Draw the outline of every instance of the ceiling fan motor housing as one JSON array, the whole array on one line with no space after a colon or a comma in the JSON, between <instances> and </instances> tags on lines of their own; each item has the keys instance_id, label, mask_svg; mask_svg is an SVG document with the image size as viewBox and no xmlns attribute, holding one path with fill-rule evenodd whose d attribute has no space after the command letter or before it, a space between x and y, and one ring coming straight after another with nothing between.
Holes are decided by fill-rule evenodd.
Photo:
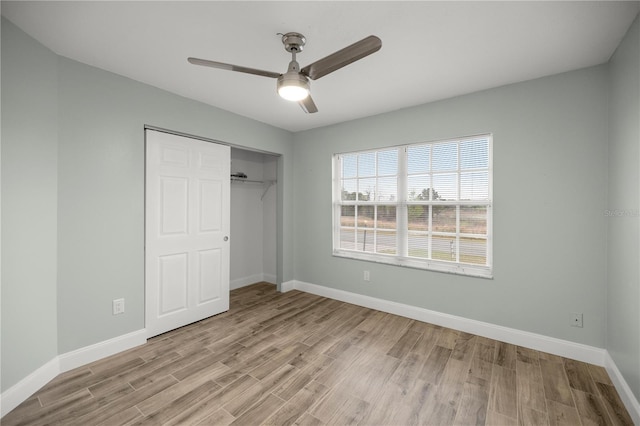
<instances>
[{"instance_id":1,"label":"ceiling fan motor housing","mask_svg":"<svg viewBox=\"0 0 640 426\"><path fill-rule=\"evenodd\" d=\"M304 46L306 42L306 38L302 34L294 32L288 32L282 36L282 42L284 45L285 50L291 53L298 53L302 51Z\"/></svg>"}]
</instances>

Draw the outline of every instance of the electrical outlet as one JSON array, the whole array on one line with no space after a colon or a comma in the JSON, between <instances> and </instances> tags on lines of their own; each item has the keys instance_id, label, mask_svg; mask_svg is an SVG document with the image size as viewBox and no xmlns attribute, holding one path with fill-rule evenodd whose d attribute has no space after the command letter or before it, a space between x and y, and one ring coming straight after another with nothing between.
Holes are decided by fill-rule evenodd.
<instances>
[{"instance_id":1,"label":"electrical outlet","mask_svg":"<svg viewBox=\"0 0 640 426\"><path fill-rule=\"evenodd\" d=\"M579 327L582 328L583 326L583 314L581 313L572 313L571 316L571 326L575 327Z\"/></svg>"},{"instance_id":2,"label":"electrical outlet","mask_svg":"<svg viewBox=\"0 0 640 426\"><path fill-rule=\"evenodd\" d=\"M112 303L112 307L113 315L116 315L121 314L125 312L125 302L123 298L119 299L114 299Z\"/></svg>"},{"instance_id":3,"label":"electrical outlet","mask_svg":"<svg viewBox=\"0 0 640 426\"><path fill-rule=\"evenodd\" d=\"M366 270L365 269L363 276L363 280L369 282L370 280L370 271Z\"/></svg>"}]
</instances>

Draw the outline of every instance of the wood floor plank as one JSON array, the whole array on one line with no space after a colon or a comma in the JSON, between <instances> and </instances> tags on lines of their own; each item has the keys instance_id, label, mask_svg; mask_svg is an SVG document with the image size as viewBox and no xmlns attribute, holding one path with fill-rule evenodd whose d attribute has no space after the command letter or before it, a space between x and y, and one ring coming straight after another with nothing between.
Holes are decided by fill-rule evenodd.
<instances>
[{"instance_id":1,"label":"wood floor plank","mask_svg":"<svg viewBox=\"0 0 640 426\"><path fill-rule=\"evenodd\" d=\"M574 406L570 406L551 400L547 400L547 404L549 415L549 422L550 426L574 426L580 424L580 418L577 410Z\"/></svg>"},{"instance_id":2,"label":"wood floor plank","mask_svg":"<svg viewBox=\"0 0 640 426\"><path fill-rule=\"evenodd\" d=\"M536 358L536 362L532 363L518 360L516 366L517 373L516 378L517 397L519 402L519 406L525 406L538 411L545 412L546 408L545 393L538 359Z\"/></svg>"},{"instance_id":3,"label":"wood floor plank","mask_svg":"<svg viewBox=\"0 0 640 426\"><path fill-rule=\"evenodd\" d=\"M474 335L467 333L463 333L461 331L455 341L454 346L452 350L451 357L452 359L466 362L470 361L474 353L476 340Z\"/></svg>"},{"instance_id":4,"label":"wood floor plank","mask_svg":"<svg viewBox=\"0 0 640 426\"><path fill-rule=\"evenodd\" d=\"M360 355L354 362L352 367L345 374L345 380L338 387L344 389L352 395L364 401L371 403L386 384L395 371L400 361L396 358L377 352L368 352L364 351Z\"/></svg>"},{"instance_id":5,"label":"wood floor plank","mask_svg":"<svg viewBox=\"0 0 640 426\"><path fill-rule=\"evenodd\" d=\"M237 418L249 410L255 405L261 402L276 388L294 374L298 370L290 365L286 364L263 379L259 381L257 385L251 387L223 406L230 414Z\"/></svg>"},{"instance_id":6,"label":"wood floor plank","mask_svg":"<svg viewBox=\"0 0 640 426\"><path fill-rule=\"evenodd\" d=\"M422 331L421 336L409 352L414 352L422 354L428 356L431 351L436 344L438 340L444 329L443 328L429 327L419 327ZM412 331L416 329L416 327L412 327Z\"/></svg>"},{"instance_id":7,"label":"wood floor plank","mask_svg":"<svg viewBox=\"0 0 640 426\"><path fill-rule=\"evenodd\" d=\"M205 399L221 388L212 381L207 381L199 386L188 391L177 398L167 401L159 409L154 411L150 414L146 413L144 409L139 406L137 407L145 414L147 414L145 418L135 423L136 425L147 424L163 424L180 414L190 407Z\"/></svg>"},{"instance_id":8,"label":"wood floor plank","mask_svg":"<svg viewBox=\"0 0 640 426\"><path fill-rule=\"evenodd\" d=\"M631 419L604 368L462 332L294 290L281 295L272 284L260 283L231 291L229 311L152 338L145 344L60 375L2 419L2 425L127 426L133 424L168 425L356 425L513 425L517 424L582 425L600 424L631 425Z\"/></svg>"},{"instance_id":9,"label":"wood floor plank","mask_svg":"<svg viewBox=\"0 0 640 426\"><path fill-rule=\"evenodd\" d=\"M492 371L492 377L489 408L497 413L510 418L518 419L517 400L516 377L516 370L501 367L496 365Z\"/></svg>"},{"instance_id":10,"label":"wood floor plank","mask_svg":"<svg viewBox=\"0 0 640 426\"><path fill-rule=\"evenodd\" d=\"M370 405L369 403L351 395L345 391L339 391L333 390L310 411L310 414L327 424L346 425L358 424L365 415Z\"/></svg>"},{"instance_id":11,"label":"wood floor plank","mask_svg":"<svg viewBox=\"0 0 640 426\"><path fill-rule=\"evenodd\" d=\"M469 395L464 395L461 400L459 407L454 420L454 425L463 426L468 426L472 425L481 426L485 425L487 412L487 400L483 399L477 399Z\"/></svg>"},{"instance_id":12,"label":"wood floor plank","mask_svg":"<svg viewBox=\"0 0 640 426\"><path fill-rule=\"evenodd\" d=\"M234 420L231 424L234 425L256 425L260 424L270 416L274 412L278 410L285 402L285 401L270 393L258 403L253 406L239 417Z\"/></svg>"},{"instance_id":13,"label":"wood floor plank","mask_svg":"<svg viewBox=\"0 0 640 426\"><path fill-rule=\"evenodd\" d=\"M408 401L403 397L402 392L404 392L392 384L384 387L379 394L377 398L360 422L359 425L408 425L417 423L417 407L406 404Z\"/></svg>"},{"instance_id":14,"label":"wood floor plank","mask_svg":"<svg viewBox=\"0 0 640 426\"><path fill-rule=\"evenodd\" d=\"M516 361L517 357L516 352L516 346L503 342L497 342L495 346L495 354L494 363L499 366L504 368L511 369L515 370L516 366Z\"/></svg>"},{"instance_id":15,"label":"wood floor plank","mask_svg":"<svg viewBox=\"0 0 640 426\"><path fill-rule=\"evenodd\" d=\"M51 382L42 389L38 394L38 398L43 407L56 401L64 395L74 393L100 381L92 371L88 368L81 368L70 372L69 372L59 379Z\"/></svg>"},{"instance_id":16,"label":"wood floor plank","mask_svg":"<svg viewBox=\"0 0 640 426\"><path fill-rule=\"evenodd\" d=\"M413 387L415 382L418 378L423 366L426 362L427 356L419 353L410 352L400 364L390 379L390 381L396 384L406 392Z\"/></svg>"},{"instance_id":17,"label":"wood floor plank","mask_svg":"<svg viewBox=\"0 0 640 426\"><path fill-rule=\"evenodd\" d=\"M432 350L423 365L419 375L419 378L427 382L435 384L439 384L442 374L451 354L451 349L436 345Z\"/></svg>"},{"instance_id":18,"label":"wood floor plank","mask_svg":"<svg viewBox=\"0 0 640 426\"><path fill-rule=\"evenodd\" d=\"M633 421L624 406L624 404L613 386L602 383L596 383L599 393L603 400L605 407L614 425L625 425L632 424Z\"/></svg>"},{"instance_id":19,"label":"wood floor plank","mask_svg":"<svg viewBox=\"0 0 640 426\"><path fill-rule=\"evenodd\" d=\"M213 425L218 426L227 426L231 424L235 419L230 413L223 409L218 409L210 415L197 424L203 426L209 426Z\"/></svg>"},{"instance_id":20,"label":"wood floor plank","mask_svg":"<svg viewBox=\"0 0 640 426\"><path fill-rule=\"evenodd\" d=\"M328 392L329 388L315 381L311 381L298 392L295 393L293 397L273 414L264 422L265 425L280 426L285 426L292 425L306 413L308 409L321 399Z\"/></svg>"},{"instance_id":21,"label":"wood floor plank","mask_svg":"<svg viewBox=\"0 0 640 426\"><path fill-rule=\"evenodd\" d=\"M198 351L193 351L189 353L180 355L181 357L167 366L159 366L143 376L138 377L129 381L129 384L136 389L140 389L147 385L165 377L191 364L211 356L211 352L205 349L202 349Z\"/></svg>"},{"instance_id":22,"label":"wood floor plank","mask_svg":"<svg viewBox=\"0 0 640 426\"><path fill-rule=\"evenodd\" d=\"M83 407L93 402L90 392L86 389L82 389L66 396L58 401L55 402L46 407L37 408L32 411L24 411L21 413L18 409L19 417L14 417L11 412L1 420L2 425L12 424L17 425L37 425L54 424L59 421L75 416L79 411L81 414ZM97 405L91 404L92 408Z\"/></svg>"},{"instance_id":23,"label":"wood floor plank","mask_svg":"<svg viewBox=\"0 0 640 426\"><path fill-rule=\"evenodd\" d=\"M612 422L602 401L595 395L578 390L572 388L572 391L580 419L584 426L597 425L610 425Z\"/></svg>"},{"instance_id":24,"label":"wood floor plank","mask_svg":"<svg viewBox=\"0 0 640 426\"><path fill-rule=\"evenodd\" d=\"M308 413L305 413L304 415L297 420L294 424L294 425L305 426L323 426L324 424L323 422L315 417Z\"/></svg>"},{"instance_id":25,"label":"wood floor plank","mask_svg":"<svg viewBox=\"0 0 640 426\"><path fill-rule=\"evenodd\" d=\"M564 359L564 363L565 371L567 375L571 388L579 390L590 394L597 395L597 391L595 383L592 379L589 371L588 364L578 361L568 359Z\"/></svg>"},{"instance_id":26,"label":"wood floor plank","mask_svg":"<svg viewBox=\"0 0 640 426\"><path fill-rule=\"evenodd\" d=\"M418 340L420 338L421 334L415 331L407 330L398 340L394 345L387 353L387 355L400 359L404 358Z\"/></svg>"},{"instance_id":27,"label":"wood floor plank","mask_svg":"<svg viewBox=\"0 0 640 426\"><path fill-rule=\"evenodd\" d=\"M459 405L468 376L469 371L470 361L464 361L451 358L447 362L438 386L438 391L436 400L442 404L449 405L455 408Z\"/></svg>"},{"instance_id":28,"label":"wood floor plank","mask_svg":"<svg viewBox=\"0 0 640 426\"><path fill-rule=\"evenodd\" d=\"M456 408L448 404L440 403L434 400L430 400L420 409L418 424L433 425L450 425L454 422L456 414Z\"/></svg>"},{"instance_id":29,"label":"wood floor plank","mask_svg":"<svg viewBox=\"0 0 640 426\"><path fill-rule=\"evenodd\" d=\"M284 381L274 388L273 393L286 401L291 399L307 386L314 381L315 375L313 369L309 371L303 371L302 369L288 379ZM329 358L325 358L327 361L332 362Z\"/></svg>"},{"instance_id":30,"label":"wood floor plank","mask_svg":"<svg viewBox=\"0 0 640 426\"><path fill-rule=\"evenodd\" d=\"M87 425L113 417L123 411L132 407L177 384L177 380L171 376L166 376L130 394L124 396L105 405L80 416L73 416L73 421L68 424Z\"/></svg>"},{"instance_id":31,"label":"wood floor plank","mask_svg":"<svg viewBox=\"0 0 640 426\"><path fill-rule=\"evenodd\" d=\"M537 351L527 348L520 346L516 346L516 357L517 361L524 363L538 365L539 363L539 357Z\"/></svg>"},{"instance_id":32,"label":"wood floor plank","mask_svg":"<svg viewBox=\"0 0 640 426\"><path fill-rule=\"evenodd\" d=\"M518 424L525 426L548 426L549 424L548 415L546 411L537 410L525 405L519 405L518 410Z\"/></svg>"},{"instance_id":33,"label":"wood floor plank","mask_svg":"<svg viewBox=\"0 0 640 426\"><path fill-rule=\"evenodd\" d=\"M224 387L218 391L203 399L199 403L184 410L178 415L166 422L166 426L177 425L187 425L203 423L204 424L219 424L217 423L205 423L208 421L212 421L211 417L211 413L219 413L215 417L221 416L221 421L228 421L229 424L236 419L222 407L227 403L233 400L241 395L251 387L259 385L259 381L256 379L247 375L244 375L237 380Z\"/></svg>"},{"instance_id":34,"label":"wood floor plank","mask_svg":"<svg viewBox=\"0 0 640 426\"><path fill-rule=\"evenodd\" d=\"M253 369L250 370L250 374L258 379L262 379L267 376L273 371L286 363L296 366L291 362L303 354L311 348L309 346L299 342L297 343L292 343L268 358L262 363Z\"/></svg>"},{"instance_id":35,"label":"wood floor plank","mask_svg":"<svg viewBox=\"0 0 640 426\"><path fill-rule=\"evenodd\" d=\"M599 383L610 385L614 385L606 370L604 367L596 366L597 365L588 364L588 369L594 382Z\"/></svg>"},{"instance_id":36,"label":"wood floor plank","mask_svg":"<svg viewBox=\"0 0 640 426\"><path fill-rule=\"evenodd\" d=\"M453 350L455 346L456 341L458 338L460 333L459 331L447 328L443 328L436 343L438 346L452 350Z\"/></svg>"},{"instance_id":37,"label":"wood floor plank","mask_svg":"<svg viewBox=\"0 0 640 426\"><path fill-rule=\"evenodd\" d=\"M167 409L168 405L174 403L175 401L192 400L191 396L196 392L205 392L212 393L221 388L211 380L190 380L177 383L170 387L136 404L137 408L147 417L157 412Z\"/></svg>"},{"instance_id":38,"label":"wood floor plank","mask_svg":"<svg viewBox=\"0 0 640 426\"><path fill-rule=\"evenodd\" d=\"M575 406L571 392L570 386L564 368L562 361L558 362L544 359L540 359L540 366L546 399L554 401L571 407Z\"/></svg>"},{"instance_id":39,"label":"wood floor plank","mask_svg":"<svg viewBox=\"0 0 640 426\"><path fill-rule=\"evenodd\" d=\"M179 359L180 355L174 351L167 352L169 353L162 354L139 366L108 378L94 385L88 387L93 396L97 398L106 397L118 392L127 387L134 391L129 382L145 376L154 371L158 370Z\"/></svg>"},{"instance_id":40,"label":"wood floor plank","mask_svg":"<svg viewBox=\"0 0 640 426\"><path fill-rule=\"evenodd\" d=\"M118 425L131 425L135 423L144 416L142 414L136 407L131 407L113 416L98 423L94 426L110 426L115 424Z\"/></svg>"},{"instance_id":41,"label":"wood floor plank","mask_svg":"<svg viewBox=\"0 0 640 426\"><path fill-rule=\"evenodd\" d=\"M508 417L489 409L487 412L485 423L486 426L512 426L518 423L516 418L512 418Z\"/></svg>"}]
</instances>

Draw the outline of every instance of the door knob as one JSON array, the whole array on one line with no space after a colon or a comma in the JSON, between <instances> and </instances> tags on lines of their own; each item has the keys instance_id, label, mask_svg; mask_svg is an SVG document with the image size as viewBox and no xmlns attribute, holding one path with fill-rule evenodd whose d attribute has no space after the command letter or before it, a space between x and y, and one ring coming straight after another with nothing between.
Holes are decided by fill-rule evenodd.
<instances>
[{"instance_id":1,"label":"door knob","mask_svg":"<svg viewBox=\"0 0 640 426\"><path fill-rule=\"evenodd\" d=\"M230 237L226 236L223 238L225 242L229 240L229 238Z\"/></svg>"}]
</instances>

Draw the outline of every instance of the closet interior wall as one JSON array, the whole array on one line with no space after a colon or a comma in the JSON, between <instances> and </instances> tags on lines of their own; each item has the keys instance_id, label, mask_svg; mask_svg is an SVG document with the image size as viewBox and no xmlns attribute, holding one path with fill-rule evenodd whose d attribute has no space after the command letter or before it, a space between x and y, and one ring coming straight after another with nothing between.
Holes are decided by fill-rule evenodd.
<instances>
[{"instance_id":1,"label":"closet interior wall","mask_svg":"<svg viewBox=\"0 0 640 426\"><path fill-rule=\"evenodd\" d=\"M231 187L230 289L234 289L262 281L276 284L276 200L277 156L239 149L231 148L231 175L243 173L247 176L244 180L232 178Z\"/></svg>"}]
</instances>

